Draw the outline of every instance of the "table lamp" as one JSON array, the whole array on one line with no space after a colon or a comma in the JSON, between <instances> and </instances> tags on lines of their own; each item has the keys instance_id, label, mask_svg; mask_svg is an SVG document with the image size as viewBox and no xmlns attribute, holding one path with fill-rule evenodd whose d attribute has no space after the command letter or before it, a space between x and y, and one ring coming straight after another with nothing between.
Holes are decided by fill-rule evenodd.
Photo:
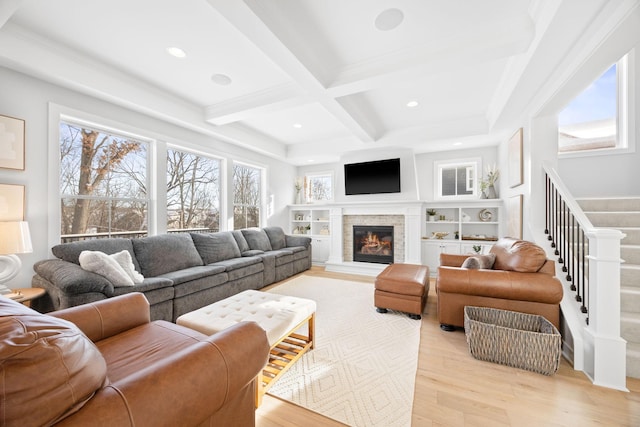
<instances>
[{"instance_id":1,"label":"table lamp","mask_svg":"<svg viewBox=\"0 0 640 427\"><path fill-rule=\"evenodd\" d=\"M13 292L3 284L14 278L19 272L22 264L19 258L14 254L28 253L32 253L32 246L29 228L27 221L5 221L0 223L0 294L8 294Z\"/></svg>"}]
</instances>

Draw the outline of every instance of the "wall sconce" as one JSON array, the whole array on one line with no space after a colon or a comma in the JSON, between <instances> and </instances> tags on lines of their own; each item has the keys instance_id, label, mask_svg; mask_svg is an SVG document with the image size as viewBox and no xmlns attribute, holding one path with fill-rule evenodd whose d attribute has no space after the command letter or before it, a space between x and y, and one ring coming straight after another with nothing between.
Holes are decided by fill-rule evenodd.
<instances>
[{"instance_id":1,"label":"wall sconce","mask_svg":"<svg viewBox=\"0 0 640 427\"><path fill-rule=\"evenodd\" d=\"M18 274L22 265L21 261L15 254L29 253L33 252L28 223L24 221L7 221L5 222L0 222L0 294L7 294L12 292L9 288L4 285Z\"/></svg>"}]
</instances>

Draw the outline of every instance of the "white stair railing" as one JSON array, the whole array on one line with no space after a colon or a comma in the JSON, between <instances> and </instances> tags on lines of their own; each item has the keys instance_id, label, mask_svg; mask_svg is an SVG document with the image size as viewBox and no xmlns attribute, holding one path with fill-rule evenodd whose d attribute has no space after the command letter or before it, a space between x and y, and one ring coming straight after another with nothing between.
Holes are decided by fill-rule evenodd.
<instances>
[{"instance_id":1,"label":"white stair railing","mask_svg":"<svg viewBox=\"0 0 640 427\"><path fill-rule=\"evenodd\" d=\"M562 271L560 276L573 296L565 295L561 305L566 324L574 338L574 368L583 370L596 385L627 391L626 384L626 342L620 335L620 242L625 235L618 230L594 227L586 216L553 168L545 165L544 170L546 175L545 232Z\"/></svg>"}]
</instances>

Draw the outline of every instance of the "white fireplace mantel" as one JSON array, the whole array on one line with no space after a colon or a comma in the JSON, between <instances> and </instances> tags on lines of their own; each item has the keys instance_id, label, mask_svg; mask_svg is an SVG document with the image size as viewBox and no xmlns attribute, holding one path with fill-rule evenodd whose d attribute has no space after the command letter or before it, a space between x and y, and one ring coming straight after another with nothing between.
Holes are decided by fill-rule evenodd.
<instances>
[{"instance_id":1,"label":"white fireplace mantel","mask_svg":"<svg viewBox=\"0 0 640 427\"><path fill-rule=\"evenodd\" d=\"M399 202L394 200L393 202L339 203L326 205L330 212L330 228L331 232L330 243L330 252L328 260L325 265L325 270L330 271L375 276L385 268L385 264L366 263L349 261L344 259L343 228L343 216L360 215L402 215L404 219L404 263L421 264L421 239L423 223L424 207L423 203L418 201Z\"/></svg>"}]
</instances>

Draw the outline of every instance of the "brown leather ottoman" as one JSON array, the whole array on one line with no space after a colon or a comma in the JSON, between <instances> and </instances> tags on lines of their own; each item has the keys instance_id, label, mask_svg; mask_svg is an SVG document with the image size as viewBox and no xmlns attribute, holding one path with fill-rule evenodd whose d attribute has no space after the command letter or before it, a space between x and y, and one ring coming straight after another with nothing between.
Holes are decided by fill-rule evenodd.
<instances>
[{"instance_id":1,"label":"brown leather ottoman","mask_svg":"<svg viewBox=\"0 0 640 427\"><path fill-rule=\"evenodd\" d=\"M409 264L391 264L382 271L376 278L375 283L374 303L379 313L386 313L388 309L404 312L408 314L411 319L420 319L426 303L429 289L429 266Z\"/></svg>"}]
</instances>

